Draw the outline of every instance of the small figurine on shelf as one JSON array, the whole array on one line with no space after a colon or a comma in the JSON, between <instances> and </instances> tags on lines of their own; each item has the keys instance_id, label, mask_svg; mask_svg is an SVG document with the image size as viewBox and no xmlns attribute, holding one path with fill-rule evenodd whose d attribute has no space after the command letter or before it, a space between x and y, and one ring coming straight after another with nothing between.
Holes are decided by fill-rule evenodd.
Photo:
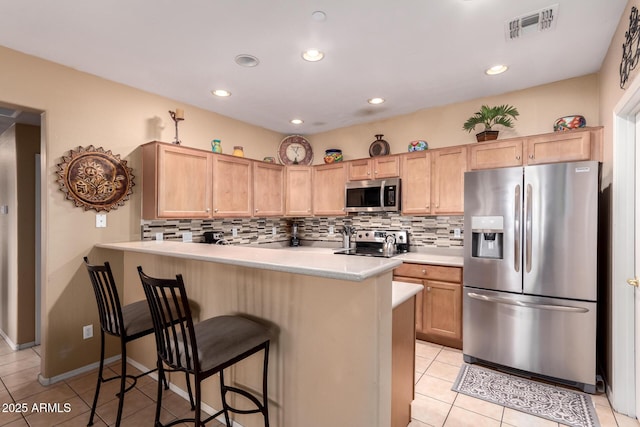
<instances>
[{"instance_id":1,"label":"small figurine on shelf","mask_svg":"<svg viewBox=\"0 0 640 427\"><path fill-rule=\"evenodd\" d=\"M218 139L214 139L211 144L212 148L212 152L222 154L223 151L222 150L221 141Z\"/></svg>"}]
</instances>

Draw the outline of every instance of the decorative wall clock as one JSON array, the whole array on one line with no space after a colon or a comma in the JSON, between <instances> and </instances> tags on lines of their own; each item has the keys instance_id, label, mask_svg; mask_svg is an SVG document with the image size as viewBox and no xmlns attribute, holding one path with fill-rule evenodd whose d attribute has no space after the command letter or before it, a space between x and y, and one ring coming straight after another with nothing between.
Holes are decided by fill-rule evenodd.
<instances>
[{"instance_id":1,"label":"decorative wall clock","mask_svg":"<svg viewBox=\"0 0 640 427\"><path fill-rule=\"evenodd\" d=\"M91 145L85 148L81 147L70 151L69 155L63 157L63 162L58 164L57 179L61 191L65 193L65 198L74 202L76 207L83 207L85 211L91 209L98 211L109 211L125 204L132 192L134 175L131 168L127 167L127 160L121 160L119 155L115 155L101 147L96 149Z\"/></svg>"},{"instance_id":2,"label":"decorative wall clock","mask_svg":"<svg viewBox=\"0 0 640 427\"><path fill-rule=\"evenodd\" d=\"M634 6L632 7L629 19L629 27L625 34L625 40L623 44L623 51L620 66L620 86L623 90L631 72L637 65L640 58L640 28L639 24L640 18L638 13L638 9Z\"/></svg>"},{"instance_id":3,"label":"decorative wall clock","mask_svg":"<svg viewBox=\"0 0 640 427\"><path fill-rule=\"evenodd\" d=\"M283 139L280 144L278 150L278 157L281 164L288 165L310 165L313 160L313 152L310 143L303 137L299 135L291 135Z\"/></svg>"}]
</instances>

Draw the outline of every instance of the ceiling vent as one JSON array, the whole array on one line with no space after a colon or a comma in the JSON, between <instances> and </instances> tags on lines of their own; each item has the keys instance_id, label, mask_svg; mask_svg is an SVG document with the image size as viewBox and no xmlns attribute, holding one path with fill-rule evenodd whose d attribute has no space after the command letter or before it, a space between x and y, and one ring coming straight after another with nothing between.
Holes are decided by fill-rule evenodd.
<instances>
[{"instance_id":1,"label":"ceiling vent","mask_svg":"<svg viewBox=\"0 0 640 427\"><path fill-rule=\"evenodd\" d=\"M549 31L555 28L558 16L558 4L553 5L545 8L510 20L505 22L505 35L507 40L515 40L531 34Z\"/></svg>"}]
</instances>

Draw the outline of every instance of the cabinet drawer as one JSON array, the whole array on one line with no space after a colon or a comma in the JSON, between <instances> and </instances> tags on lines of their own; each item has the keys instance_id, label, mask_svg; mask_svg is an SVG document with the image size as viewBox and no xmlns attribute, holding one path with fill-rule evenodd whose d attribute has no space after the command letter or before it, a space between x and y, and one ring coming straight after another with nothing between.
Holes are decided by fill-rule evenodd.
<instances>
[{"instance_id":1,"label":"cabinet drawer","mask_svg":"<svg viewBox=\"0 0 640 427\"><path fill-rule=\"evenodd\" d=\"M462 269L458 267L439 266L422 264L405 263L395 269L394 270L394 275L398 276L402 276L451 282L462 282Z\"/></svg>"}]
</instances>

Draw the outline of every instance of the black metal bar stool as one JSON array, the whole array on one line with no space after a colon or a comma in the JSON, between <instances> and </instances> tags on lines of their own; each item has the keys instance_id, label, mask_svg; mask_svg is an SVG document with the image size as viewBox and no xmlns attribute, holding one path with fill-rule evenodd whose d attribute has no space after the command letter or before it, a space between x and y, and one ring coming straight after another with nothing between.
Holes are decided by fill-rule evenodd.
<instances>
[{"instance_id":1,"label":"black metal bar stool","mask_svg":"<svg viewBox=\"0 0 640 427\"><path fill-rule=\"evenodd\" d=\"M173 421L165 427L192 420L196 427L202 426L219 415L224 414L227 426L231 427L229 412L244 414L259 413L263 414L265 427L269 427L267 379L270 333L266 327L252 320L239 316L226 315L206 319L194 325L182 275L178 274L175 279L159 279L148 276L138 267L139 273L152 316L155 332L158 355L158 368L161 373L165 364L175 370L181 370L195 377L195 417ZM225 384L223 370L259 351L264 351L262 391L262 402L255 396L244 390ZM223 409L201 421L201 382L217 373L219 374ZM255 409L243 410L231 407L227 402L226 396L228 392L240 394L255 404ZM158 383L158 391L155 422L155 426L161 426L159 419L161 410L162 386Z\"/></svg>"},{"instance_id":2,"label":"black metal bar stool","mask_svg":"<svg viewBox=\"0 0 640 427\"><path fill-rule=\"evenodd\" d=\"M92 425L96 410L101 384L113 380L120 379L120 391L117 395L119 399L116 422L116 427L120 425L122 414L125 393L135 386L137 379L150 373L157 371L157 368L151 370L135 376L126 374L126 343L153 333L154 332L153 323L146 299L123 306L121 305L117 289L110 266L108 262L103 265L90 265L88 258L84 256L84 262L89 274L96 298L101 328L101 348L99 369L96 389L88 425ZM105 334L116 336L120 338L121 352L121 371L120 375L107 378L103 377L105 345ZM192 396L189 380L187 372L187 385L192 409L196 408ZM160 372L158 383L164 382L166 387L168 386L164 377L164 373ZM127 377L133 381L127 388L126 386Z\"/></svg>"}]
</instances>

